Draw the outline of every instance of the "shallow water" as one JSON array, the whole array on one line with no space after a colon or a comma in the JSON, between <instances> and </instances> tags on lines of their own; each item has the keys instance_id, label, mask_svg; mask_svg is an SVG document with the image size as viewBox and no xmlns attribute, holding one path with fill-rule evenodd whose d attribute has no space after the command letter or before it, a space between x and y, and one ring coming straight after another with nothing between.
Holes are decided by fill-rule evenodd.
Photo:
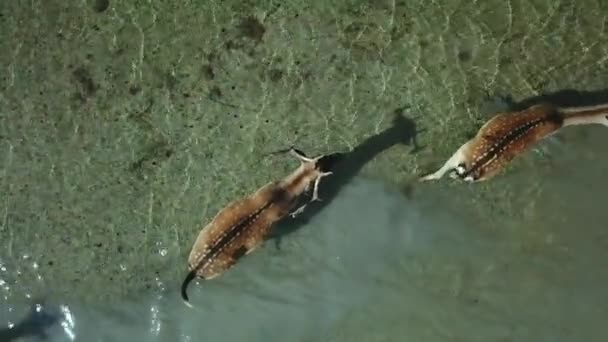
<instances>
[{"instance_id":1,"label":"shallow water","mask_svg":"<svg viewBox=\"0 0 608 342\"><path fill-rule=\"evenodd\" d=\"M517 206L519 201L536 206L533 216L527 218L530 237L526 242L509 239L510 224L500 215L485 223L478 221L473 210L467 209L466 196L475 189L465 186L418 186L409 197L380 182L357 178L343 189L338 196L304 226L284 238L279 251L270 242L216 281L192 285L190 291L194 309L188 308L179 300L176 284L159 283L155 294L143 294L140 298L107 305L85 305L72 301L46 303L44 307L61 315L61 323L48 329L52 341L125 341L130 338L152 341L192 341L196 340L249 341L287 340L294 341L389 341L402 340L435 341L602 341L608 337L604 319L608 313L608 301L605 253L608 239L604 223L608 217L604 208L608 195L591 191L605 174L608 163L596 160L601 154L589 152L586 158L582 142L560 147L563 158L545 174L537 198L514 198L512 205ZM15 324L28 306L14 304L3 307L2 319ZM585 143L605 140L600 130L593 130ZM520 180L523 189L537 179ZM577 201L569 201L562 195L566 193ZM577 168L566 164L578 162Z\"/></svg>"},{"instance_id":2,"label":"shallow water","mask_svg":"<svg viewBox=\"0 0 608 342\"><path fill-rule=\"evenodd\" d=\"M448 180L420 185L411 180L442 163L488 116L508 105L503 96L530 102L547 93L560 104L608 100L604 89L608 60L603 2L537 1L429 2L354 1L268 2L240 1L172 2L88 1L74 2L33 0L25 2L0 1L0 254L0 342L17 340L34 341L202 341L608 341L608 229L607 131L605 127L572 127L538 145L491 182L470 185ZM309 154L359 149L359 159L337 196L311 212L309 220L284 223L275 238L218 279L189 287L194 310L183 305L177 292L185 271L187 253L201 225L226 203L293 169L294 160L261 158L262 153L294 144ZM390 128L393 113L402 113L409 121ZM581 92L553 93L570 88Z\"/></svg>"}]
</instances>

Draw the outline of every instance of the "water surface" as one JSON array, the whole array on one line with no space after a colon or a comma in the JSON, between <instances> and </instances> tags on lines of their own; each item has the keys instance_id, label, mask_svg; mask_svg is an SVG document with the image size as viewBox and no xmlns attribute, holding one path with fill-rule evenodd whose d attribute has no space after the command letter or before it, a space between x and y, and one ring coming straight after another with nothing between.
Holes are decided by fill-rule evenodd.
<instances>
[{"instance_id":1,"label":"water surface","mask_svg":"<svg viewBox=\"0 0 608 342\"><path fill-rule=\"evenodd\" d=\"M608 100L604 89L607 66L604 21L605 6L600 2L545 1L423 2L360 1L264 2L242 1L164 2L92 1L36 1L0 3L0 177L0 330L3 339L27 335L36 341L46 332L50 341L203 340L240 341L608 341L607 263L607 136L605 127L572 127L519 158L507 172L488 183L469 185L445 181L421 185L411 182L420 174L437 167L495 111L490 104L507 97L520 101L568 89L585 92L550 97L553 101ZM185 273L185 258L198 231L225 203L293 170L294 160L261 157L266 152L295 145L311 155L366 147L367 155L336 197L298 228L282 235L278 248L273 240L216 281L192 286L193 311L182 304L176 291ZM411 146L412 127L390 128L395 112L414 121L420 148Z\"/></svg>"}]
</instances>

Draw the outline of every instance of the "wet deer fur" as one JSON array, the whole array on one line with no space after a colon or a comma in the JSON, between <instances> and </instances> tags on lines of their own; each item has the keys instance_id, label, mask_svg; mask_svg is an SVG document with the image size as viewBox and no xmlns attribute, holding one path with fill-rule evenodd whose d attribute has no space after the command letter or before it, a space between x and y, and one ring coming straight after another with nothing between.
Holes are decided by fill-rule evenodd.
<instances>
[{"instance_id":1,"label":"wet deer fur","mask_svg":"<svg viewBox=\"0 0 608 342\"><path fill-rule=\"evenodd\" d=\"M274 152L272 154L288 152L300 161L299 167L285 178L281 180L268 183L249 196L233 201L217 213L215 217L201 230L191 250L188 260L188 273L182 284L181 291L182 298L186 304L190 306L186 288L192 280L197 277L207 280L215 278L233 266L239 258L250 253L265 241L273 225L288 215L294 216L302 212L306 206L306 203L294 210L301 196L312 188L312 197L309 202L320 201L318 190L321 179L332 174L330 170L334 164L339 154L322 155L311 159L297 149L290 149Z\"/></svg>"},{"instance_id":2,"label":"wet deer fur","mask_svg":"<svg viewBox=\"0 0 608 342\"><path fill-rule=\"evenodd\" d=\"M604 105L579 107L560 107L547 103L541 103L516 112L505 112L496 115L482 126L474 137L461 146L444 164L441 168L430 174L421 177L419 181L426 181L439 179L449 171L452 178L460 178L467 182L478 182L487 180L493 177L503 170L514 158L523 153L541 140L560 131L564 126L598 124L608 126L608 104Z\"/></svg>"}]
</instances>

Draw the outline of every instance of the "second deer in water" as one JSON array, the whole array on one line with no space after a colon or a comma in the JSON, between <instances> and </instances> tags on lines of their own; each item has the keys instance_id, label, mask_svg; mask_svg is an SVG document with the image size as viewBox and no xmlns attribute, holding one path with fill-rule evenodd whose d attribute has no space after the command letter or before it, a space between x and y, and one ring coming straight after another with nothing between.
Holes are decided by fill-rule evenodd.
<instances>
[{"instance_id":1,"label":"second deer in water","mask_svg":"<svg viewBox=\"0 0 608 342\"><path fill-rule=\"evenodd\" d=\"M504 169L510 161L527 150L542 139L556 133L563 127L574 125L600 124L608 127L608 104L598 106L563 108L545 103L532 106L519 112L511 112L501 113L493 117L480 128L475 137L464 144L446 161L442 167L433 173L421 177L419 181L426 181L439 179L449 171L452 178L460 178L468 182L476 182L488 180Z\"/></svg>"}]
</instances>

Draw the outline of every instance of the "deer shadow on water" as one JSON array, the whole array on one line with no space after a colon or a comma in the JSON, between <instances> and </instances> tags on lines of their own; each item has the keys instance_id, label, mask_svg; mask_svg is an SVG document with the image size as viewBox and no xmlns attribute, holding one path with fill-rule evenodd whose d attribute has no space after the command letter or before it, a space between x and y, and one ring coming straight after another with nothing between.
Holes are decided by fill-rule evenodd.
<instances>
[{"instance_id":1,"label":"deer shadow on water","mask_svg":"<svg viewBox=\"0 0 608 342\"><path fill-rule=\"evenodd\" d=\"M517 101L513 99L511 95L502 95L491 97L502 102L505 108L500 108L504 110L515 111L520 111L535 105L545 103L549 103L559 107L567 107L590 106L608 104L608 89L592 91L584 91L573 89L564 89L554 92L549 92L530 97ZM490 114L497 114L496 112Z\"/></svg>"},{"instance_id":2,"label":"deer shadow on water","mask_svg":"<svg viewBox=\"0 0 608 342\"><path fill-rule=\"evenodd\" d=\"M25 338L32 337L42 340L46 340L48 338L47 331L61 320L62 316L56 312L50 312L43 306L38 307L34 305L23 319L11 328L0 328L0 341L4 342L19 341Z\"/></svg>"},{"instance_id":3,"label":"deer shadow on water","mask_svg":"<svg viewBox=\"0 0 608 342\"><path fill-rule=\"evenodd\" d=\"M602 105L608 105L608 88L599 90L590 91L578 90L570 88L566 88L558 91L541 93L537 95L515 100L511 94L487 94L478 111L481 114L476 125L473 125L463 133L466 140L474 138L479 132L480 127L490 120L500 114L505 114L514 115L535 105L544 104L550 104L559 108L595 106ZM425 171L418 176L422 176L431 171Z\"/></svg>"},{"instance_id":4,"label":"deer shadow on water","mask_svg":"<svg viewBox=\"0 0 608 342\"><path fill-rule=\"evenodd\" d=\"M288 217L278 224L269 236L269 240L274 240L276 248L280 250L282 238L304 226L313 217L321 211L338 195L342 188L352 180L369 161L384 151L397 144L412 145L414 149L409 153L416 153L421 149L416 140L416 136L419 132L414 121L404 116L404 109L400 108L394 111L391 127L366 139L350 151L334 153L338 160L332 168L332 175L321 180L319 187L319 196L322 201L315 201L307 204L306 209L294 218Z\"/></svg>"}]
</instances>

